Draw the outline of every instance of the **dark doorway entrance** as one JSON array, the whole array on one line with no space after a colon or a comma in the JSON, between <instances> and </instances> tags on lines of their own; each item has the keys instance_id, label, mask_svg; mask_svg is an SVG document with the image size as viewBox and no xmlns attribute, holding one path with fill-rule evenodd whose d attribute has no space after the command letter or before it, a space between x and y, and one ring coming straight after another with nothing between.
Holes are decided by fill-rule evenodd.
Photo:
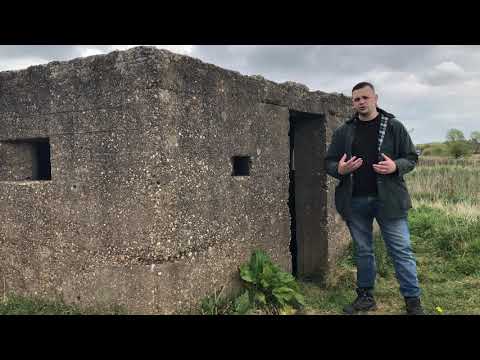
<instances>
[{"instance_id":1,"label":"dark doorway entrance","mask_svg":"<svg viewBox=\"0 0 480 360\"><path fill-rule=\"evenodd\" d=\"M326 268L328 251L326 237L326 176L324 167L325 145L326 137L324 116L320 114L307 113L290 110L290 172L289 203L291 219L291 239L290 248L292 255L292 271L294 276L307 280L322 280Z\"/></svg>"}]
</instances>

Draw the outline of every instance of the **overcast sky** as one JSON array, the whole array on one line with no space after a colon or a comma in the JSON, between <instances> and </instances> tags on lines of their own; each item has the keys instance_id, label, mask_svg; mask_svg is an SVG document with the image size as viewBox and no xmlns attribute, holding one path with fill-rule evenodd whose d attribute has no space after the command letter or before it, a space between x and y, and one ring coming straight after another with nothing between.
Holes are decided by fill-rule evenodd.
<instances>
[{"instance_id":1,"label":"overcast sky","mask_svg":"<svg viewBox=\"0 0 480 360\"><path fill-rule=\"evenodd\" d=\"M398 45L390 46L327 45L315 46L277 45L273 46L217 45L158 45L157 47L198 58L203 61L248 75L257 74L275 82L294 81L305 84L313 91L337 92L350 96L352 86L361 81L370 81L375 85L379 98L379 106L396 115L410 131L415 144L445 140L447 131L451 128L461 129L468 139L472 131L480 129L480 46L403 46ZM22 69L32 65L47 63L56 60L66 60L130 48L134 45L78 45L74 46L54 45L13 46L0 45L0 71Z\"/></svg>"}]
</instances>

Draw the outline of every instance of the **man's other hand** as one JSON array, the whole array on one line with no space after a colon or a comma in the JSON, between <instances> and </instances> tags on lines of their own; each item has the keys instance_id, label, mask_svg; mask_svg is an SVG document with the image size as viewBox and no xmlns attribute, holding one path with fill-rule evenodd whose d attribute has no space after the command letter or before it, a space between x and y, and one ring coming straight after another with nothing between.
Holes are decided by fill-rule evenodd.
<instances>
[{"instance_id":1,"label":"man's other hand","mask_svg":"<svg viewBox=\"0 0 480 360\"><path fill-rule=\"evenodd\" d=\"M396 163L391 159L389 157L382 153L383 158L386 160L378 162L378 164L373 164L373 168L376 173L381 174L389 174L393 173L397 170Z\"/></svg>"}]
</instances>

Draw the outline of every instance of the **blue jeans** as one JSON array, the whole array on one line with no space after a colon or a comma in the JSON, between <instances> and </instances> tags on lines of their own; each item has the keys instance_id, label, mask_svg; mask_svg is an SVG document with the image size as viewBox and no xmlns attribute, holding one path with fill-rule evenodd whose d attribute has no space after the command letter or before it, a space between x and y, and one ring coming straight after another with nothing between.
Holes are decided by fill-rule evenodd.
<instances>
[{"instance_id":1,"label":"blue jeans","mask_svg":"<svg viewBox=\"0 0 480 360\"><path fill-rule=\"evenodd\" d=\"M419 297L421 291L419 287L415 258L411 246L407 217L407 212L404 217L392 219L383 217L379 209L379 200L375 197L352 197L352 217L346 222L355 245L355 259L357 267L357 287L362 288L374 288L376 273L376 265L373 246L373 219L375 218L380 227L383 238L389 255L393 261L396 276L399 282L401 294L406 297Z\"/></svg>"}]
</instances>

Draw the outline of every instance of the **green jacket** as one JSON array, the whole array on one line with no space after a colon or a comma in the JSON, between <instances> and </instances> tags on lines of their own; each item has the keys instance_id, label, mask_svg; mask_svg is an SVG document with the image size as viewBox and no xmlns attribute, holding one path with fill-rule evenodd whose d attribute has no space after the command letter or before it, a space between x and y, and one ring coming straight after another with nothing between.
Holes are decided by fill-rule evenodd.
<instances>
[{"instance_id":1,"label":"green jacket","mask_svg":"<svg viewBox=\"0 0 480 360\"><path fill-rule=\"evenodd\" d=\"M397 169L395 173L385 175L377 174L377 185L380 210L384 216L391 218L403 217L411 207L411 200L403 176L414 169L418 159L415 147L405 127L394 116L381 109L377 109L381 116L381 121L378 141L379 161L383 161L382 152L396 162ZM349 160L352 156L352 144L358 119L355 115L334 131L331 143L328 148L325 163L326 169L328 174L340 180L335 190L335 204L338 212L344 220L348 220L351 213L351 203L353 184L353 177L352 173L341 176L338 172L338 163L345 152Z\"/></svg>"}]
</instances>

